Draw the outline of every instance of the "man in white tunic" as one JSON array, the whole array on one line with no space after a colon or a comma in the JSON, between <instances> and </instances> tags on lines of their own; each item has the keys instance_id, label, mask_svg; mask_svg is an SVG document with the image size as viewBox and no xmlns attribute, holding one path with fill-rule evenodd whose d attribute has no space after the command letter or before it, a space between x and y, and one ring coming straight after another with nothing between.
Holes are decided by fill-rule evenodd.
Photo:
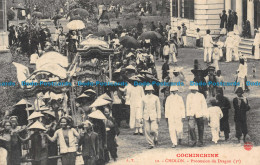
<instances>
[{"instance_id":1,"label":"man in white tunic","mask_svg":"<svg viewBox=\"0 0 260 165\"><path fill-rule=\"evenodd\" d=\"M215 99L214 99L210 101L212 106L213 107L208 108L209 114L209 125L211 128L212 137L212 141L217 144L218 140L219 140L220 128L220 120L223 116L223 114L219 106L217 106L217 103Z\"/></svg>"},{"instance_id":2,"label":"man in white tunic","mask_svg":"<svg viewBox=\"0 0 260 165\"><path fill-rule=\"evenodd\" d=\"M178 95L178 87L176 86L171 86L170 90L171 94L167 97L165 107L165 117L168 124L170 136L172 143L173 143L172 147L175 148L177 144L177 139L179 139L179 145L181 142L183 130L183 120L185 117L185 106L182 97Z\"/></svg>"},{"instance_id":3,"label":"man in white tunic","mask_svg":"<svg viewBox=\"0 0 260 165\"><path fill-rule=\"evenodd\" d=\"M212 37L210 35L210 30L207 30L206 33L208 33L204 36L203 40L204 54L204 60L205 64L207 62L211 62L212 51L213 43L214 43Z\"/></svg>"},{"instance_id":4,"label":"man in white tunic","mask_svg":"<svg viewBox=\"0 0 260 165\"><path fill-rule=\"evenodd\" d=\"M158 144L158 125L160 121L161 117L161 110L159 97L155 95L152 93L154 90L152 85L147 85L149 86L146 86L145 90L147 93L143 98L142 102L143 108L142 106L143 112L143 118L145 131L145 135L146 139L149 144L149 147L147 148L151 149L155 147L154 146Z\"/></svg>"},{"instance_id":5,"label":"man in white tunic","mask_svg":"<svg viewBox=\"0 0 260 165\"><path fill-rule=\"evenodd\" d=\"M198 86L193 85L188 88L192 91L188 94L186 102L186 115L188 119L190 133L192 142L192 146L195 146L197 142L197 137L195 131L195 125L197 124L198 129L199 141L199 146L201 147L203 144L204 123L204 118L208 118L208 114L207 105L204 95L198 92Z\"/></svg>"},{"instance_id":6,"label":"man in white tunic","mask_svg":"<svg viewBox=\"0 0 260 165\"><path fill-rule=\"evenodd\" d=\"M141 123L143 114L142 116L143 109L142 111L142 100L144 95L144 91L142 86L138 85L135 85L131 87L129 95L130 107L130 121L129 125L131 129L134 129L135 127L135 131L134 135L139 135L137 134L143 135L142 125ZM141 80L138 78L139 77L133 76L129 79L133 81L137 81Z\"/></svg>"}]
</instances>

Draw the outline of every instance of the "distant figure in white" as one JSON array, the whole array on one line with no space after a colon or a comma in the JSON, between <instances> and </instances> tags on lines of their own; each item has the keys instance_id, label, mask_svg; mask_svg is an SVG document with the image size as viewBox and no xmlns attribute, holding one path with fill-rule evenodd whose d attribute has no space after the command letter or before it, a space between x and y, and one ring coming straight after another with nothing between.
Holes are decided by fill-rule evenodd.
<instances>
[{"instance_id":1,"label":"distant figure in white","mask_svg":"<svg viewBox=\"0 0 260 165\"><path fill-rule=\"evenodd\" d=\"M206 33L208 33L204 36L203 40L204 54L204 60L205 64L207 62L211 62L212 50L213 44L213 40L211 36L210 35L210 30L207 30Z\"/></svg>"}]
</instances>

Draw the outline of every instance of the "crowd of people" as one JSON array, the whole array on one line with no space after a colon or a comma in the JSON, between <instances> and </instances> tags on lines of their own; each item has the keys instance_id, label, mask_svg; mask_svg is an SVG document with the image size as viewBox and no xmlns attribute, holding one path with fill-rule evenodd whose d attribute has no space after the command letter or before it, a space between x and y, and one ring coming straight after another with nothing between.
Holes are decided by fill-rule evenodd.
<instances>
[{"instance_id":1,"label":"crowd of people","mask_svg":"<svg viewBox=\"0 0 260 165\"><path fill-rule=\"evenodd\" d=\"M38 165L57 164L57 158L61 158L62 165L75 165L79 150L85 164L106 164L110 159L117 160L117 139L120 134L121 121L125 120L135 136L145 134L149 150L159 145L158 132L163 107L168 126L173 148L182 144L184 119L188 120L189 133L191 140L191 146L196 146L197 142L195 127L198 126L198 146L204 146L204 122L207 118L211 130L213 143L218 143L220 130L224 132L225 140L229 139L230 130L229 125L229 119L230 101L224 95L224 86L217 87L212 85L200 86L193 85L189 86L190 92L187 96L186 105L182 95L177 91L186 90L184 86L177 84L185 81L185 76L178 62L178 49L187 46L187 28L184 23L174 30L167 24L163 25L159 22L158 27L151 21L150 30L161 35L155 42L149 39L144 39L140 44L139 48L123 46L120 42L120 38L127 36L137 39L144 33L144 26L140 18L135 28L127 32L119 22L111 37L103 36L103 39L108 41L116 53L113 59L112 72L112 80L116 82L128 81L128 86L116 86L106 87L103 94L99 96L92 88L84 90L76 99L77 103L77 125L71 116L72 112L67 113L63 111L62 102L65 98L57 94L45 92L37 95L38 101L49 110L41 111L35 111L28 116L28 122L22 125L18 123L20 116L15 116L11 113L5 115L0 136L1 149L7 158L7 164L13 165L22 163L22 157L33 159L32 164ZM202 70L196 60L192 72L194 76L193 82L224 82L218 62L224 56L227 62L231 62L234 51L235 61L239 61L240 65L237 74L237 80L241 85L234 88L237 95L233 100L233 104L235 111L235 117L236 137L240 143L242 135L245 143L247 132L246 113L250 108L247 98L242 94L248 89L246 85L247 71L246 58L238 53L239 35L230 27L227 39L223 31L218 42L214 42L208 29L207 34L203 39L204 55L204 61L209 63L208 69ZM57 26L53 37L45 24L40 25L31 29L26 25L19 27L10 27L10 45L19 44L23 53L33 57L32 53L40 56L45 52L51 51L66 52L70 63L77 52L77 46L83 38L80 31L72 30L65 36L62 26ZM161 92L164 96L163 105L159 102L160 86L152 83L161 81L176 84L162 88ZM160 58L164 61L162 68L162 77L159 77L154 63ZM69 42L66 50L61 46L63 42ZM210 98L210 106L207 105L207 98ZM226 47L227 51L223 53L222 47ZM148 82L154 85L141 85ZM29 154L24 151L29 149Z\"/></svg>"}]
</instances>

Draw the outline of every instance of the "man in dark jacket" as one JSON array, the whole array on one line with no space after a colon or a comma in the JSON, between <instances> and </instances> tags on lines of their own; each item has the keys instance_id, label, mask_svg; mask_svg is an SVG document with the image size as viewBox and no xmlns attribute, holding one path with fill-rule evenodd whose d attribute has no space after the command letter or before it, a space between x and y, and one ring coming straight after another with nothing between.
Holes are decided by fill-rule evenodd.
<instances>
[{"instance_id":1,"label":"man in dark jacket","mask_svg":"<svg viewBox=\"0 0 260 165\"><path fill-rule=\"evenodd\" d=\"M221 30L222 28L226 28L227 24L227 17L226 10L223 10L222 12L222 16L220 13L220 20L221 18L220 26Z\"/></svg>"},{"instance_id":2,"label":"man in dark jacket","mask_svg":"<svg viewBox=\"0 0 260 165\"><path fill-rule=\"evenodd\" d=\"M243 140L245 143L245 139L248 132L247 125L247 119L246 112L250 110L250 107L248 103L248 99L242 94L244 93L242 87L238 87L236 91L237 97L233 99L233 106L235 110L234 120L235 122L236 136L238 140L239 143L240 141L240 139L243 133Z\"/></svg>"},{"instance_id":3,"label":"man in dark jacket","mask_svg":"<svg viewBox=\"0 0 260 165\"><path fill-rule=\"evenodd\" d=\"M224 131L225 139L226 140L230 139L229 138L230 129L228 120L229 118L229 110L231 107L230 103L227 97L224 96L220 89L217 89L217 95L216 97L218 105L221 109L223 114L223 116L220 121L220 131Z\"/></svg>"},{"instance_id":4,"label":"man in dark jacket","mask_svg":"<svg viewBox=\"0 0 260 165\"><path fill-rule=\"evenodd\" d=\"M231 10L229 10L229 13L227 23L227 29L228 33L229 31L233 31L234 25L234 18Z\"/></svg>"},{"instance_id":5,"label":"man in dark jacket","mask_svg":"<svg viewBox=\"0 0 260 165\"><path fill-rule=\"evenodd\" d=\"M87 120L83 123L84 127L84 132L81 134L78 146L79 148L82 144L82 155L84 162L84 164L89 165L94 165L96 164L96 160L98 160L99 152L99 145L98 134L94 132L92 127L92 123Z\"/></svg>"}]
</instances>

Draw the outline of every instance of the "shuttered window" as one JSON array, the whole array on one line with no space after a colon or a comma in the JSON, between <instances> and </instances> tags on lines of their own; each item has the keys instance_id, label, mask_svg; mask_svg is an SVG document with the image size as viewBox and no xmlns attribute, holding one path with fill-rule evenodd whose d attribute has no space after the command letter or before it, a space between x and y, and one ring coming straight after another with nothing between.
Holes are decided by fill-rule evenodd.
<instances>
[{"instance_id":1,"label":"shuttered window","mask_svg":"<svg viewBox=\"0 0 260 165\"><path fill-rule=\"evenodd\" d=\"M5 24L4 19L5 21L4 16L4 8L5 4L4 6L4 0L0 0L0 31L3 31L4 29L4 22Z\"/></svg>"},{"instance_id":2,"label":"shuttered window","mask_svg":"<svg viewBox=\"0 0 260 165\"><path fill-rule=\"evenodd\" d=\"M194 0L184 0L184 18L190 19L194 19Z\"/></svg>"},{"instance_id":3,"label":"shuttered window","mask_svg":"<svg viewBox=\"0 0 260 165\"><path fill-rule=\"evenodd\" d=\"M178 17L178 0L172 0L172 17Z\"/></svg>"}]
</instances>

